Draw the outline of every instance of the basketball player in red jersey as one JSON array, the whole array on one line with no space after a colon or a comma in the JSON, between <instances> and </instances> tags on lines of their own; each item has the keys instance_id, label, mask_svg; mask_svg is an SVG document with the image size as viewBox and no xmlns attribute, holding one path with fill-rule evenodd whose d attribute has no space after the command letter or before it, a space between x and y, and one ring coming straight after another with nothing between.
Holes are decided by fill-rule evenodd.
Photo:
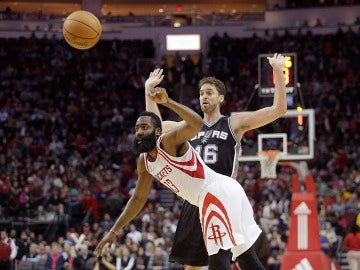
<instances>
[{"instance_id":1,"label":"basketball player in red jersey","mask_svg":"<svg viewBox=\"0 0 360 270\"><path fill-rule=\"evenodd\" d=\"M224 252L231 253L234 260L245 252L253 251L247 257L247 266L241 270L265 270L252 248L254 243L262 231L254 220L252 207L242 187L235 179L218 173L208 167L188 141L198 133L203 125L203 120L198 114L189 108L169 98L164 88L155 88L149 96L152 100L174 111L184 120L180 126L163 133L160 117L151 112L143 112L137 120L135 127L135 134L134 149L140 154L137 167L138 179L134 193L129 200L123 211L113 226L96 247L95 254L100 257L105 244L112 244L116 239L117 233L139 213L145 204L152 185L153 177L178 195L199 208L199 217L207 252L210 257L209 264L209 270L227 270L231 266L227 256L220 256L221 260L210 260L215 256Z\"/></svg>"}]
</instances>

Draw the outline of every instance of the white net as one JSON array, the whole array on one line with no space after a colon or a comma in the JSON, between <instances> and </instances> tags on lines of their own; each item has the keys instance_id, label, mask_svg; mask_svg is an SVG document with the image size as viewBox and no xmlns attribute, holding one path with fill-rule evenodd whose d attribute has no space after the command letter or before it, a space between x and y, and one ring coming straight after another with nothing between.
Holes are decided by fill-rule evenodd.
<instances>
[{"instance_id":1,"label":"white net","mask_svg":"<svg viewBox=\"0 0 360 270\"><path fill-rule=\"evenodd\" d=\"M277 150L265 150L267 151L262 151L257 153L260 159L261 171L261 178L276 178L276 166L278 161L280 157L281 152Z\"/></svg>"}]
</instances>

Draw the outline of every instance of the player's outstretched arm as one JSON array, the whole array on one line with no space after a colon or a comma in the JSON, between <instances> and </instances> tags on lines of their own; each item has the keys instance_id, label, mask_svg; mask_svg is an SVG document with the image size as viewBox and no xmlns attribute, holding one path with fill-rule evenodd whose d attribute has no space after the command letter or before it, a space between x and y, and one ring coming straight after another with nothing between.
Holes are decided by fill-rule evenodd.
<instances>
[{"instance_id":1,"label":"player's outstretched arm","mask_svg":"<svg viewBox=\"0 0 360 270\"><path fill-rule=\"evenodd\" d=\"M137 166L138 178L134 194L131 197L125 207L123 212L122 212L109 232L108 231L98 244L94 252L97 256L101 256L103 248L108 244L110 245L116 241L116 235L122 228L133 220L137 215L141 211L145 204L152 185L153 176L148 173L145 166L144 159L143 155L140 155Z\"/></svg>"},{"instance_id":2,"label":"player's outstretched arm","mask_svg":"<svg viewBox=\"0 0 360 270\"><path fill-rule=\"evenodd\" d=\"M163 73L163 69L158 68L153 71L150 74L148 78L145 83L145 101L146 111L149 111L155 113L162 121L162 118L158 107L156 102L152 101L149 97L149 95L153 92L155 87L159 85L162 81L164 77Z\"/></svg>"},{"instance_id":3,"label":"player's outstretched arm","mask_svg":"<svg viewBox=\"0 0 360 270\"><path fill-rule=\"evenodd\" d=\"M256 111L250 112L242 112L233 114L231 118L231 124L233 129L240 139L246 131L260 127L270 123L277 119L287 112L287 108L286 95L285 80L283 74L283 69L285 62L286 58L280 54L274 54L274 57L268 58L269 62L273 69L275 85L275 90L273 102L272 106L266 107Z\"/></svg>"},{"instance_id":4,"label":"player's outstretched arm","mask_svg":"<svg viewBox=\"0 0 360 270\"><path fill-rule=\"evenodd\" d=\"M182 122L170 121L163 121L160 111L156 102L149 98L149 95L154 91L155 87L159 85L163 79L164 78L163 71L162 69L158 68L151 72L148 79L146 80L145 85L145 99L146 111L149 111L154 113L161 119L162 123L162 129L164 133L174 128L176 128L183 124Z\"/></svg>"},{"instance_id":5,"label":"player's outstretched arm","mask_svg":"<svg viewBox=\"0 0 360 270\"><path fill-rule=\"evenodd\" d=\"M187 141L195 136L199 132L203 125L203 121L200 115L193 110L188 107L177 102L169 98L164 88L157 87L154 92L149 95L149 98L155 102L164 106L170 109L175 112L178 116L184 120L180 126L171 130L164 135L162 142L166 151L170 149L165 148L168 142L171 150L176 149L170 146L179 146L183 144ZM173 154L173 153L167 152Z\"/></svg>"},{"instance_id":6,"label":"player's outstretched arm","mask_svg":"<svg viewBox=\"0 0 360 270\"><path fill-rule=\"evenodd\" d=\"M287 109L286 92L286 88L283 70L284 64L285 66L286 57L281 55L282 54L274 54L273 58L268 58L269 62L273 69L275 87L273 103L272 107L273 107L275 111L278 116L279 117L285 113Z\"/></svg>"}]
</instances>

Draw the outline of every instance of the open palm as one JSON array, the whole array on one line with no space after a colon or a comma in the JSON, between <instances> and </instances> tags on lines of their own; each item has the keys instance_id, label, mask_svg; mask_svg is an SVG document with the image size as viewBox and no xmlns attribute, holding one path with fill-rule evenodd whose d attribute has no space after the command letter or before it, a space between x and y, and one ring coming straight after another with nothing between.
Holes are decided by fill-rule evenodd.
<instances>
[{"instance_id":1,"label":"open palm","mask_svg":"<svg viewBox=\"0 0 360 270\"><path fill-rule=\"evenodd\" d=\"M163 73L163 69L158 68L151 72L148 79L146 80L145 85L145 89L146 93L150 93L158 84L160 84L164 77Z\"/></svg>"},{"instance_id":2,"label":"open palm","mask_svg":"<svg viewBox=\"0 0 360 270\"><path fill-rule=\"evenodd\" d=\"M281 69L284 67L286 59L286 57L285 57L280 54L275 53L273 57L268 57L269 62L273 69Z\"/></svg>"}]
</instances>

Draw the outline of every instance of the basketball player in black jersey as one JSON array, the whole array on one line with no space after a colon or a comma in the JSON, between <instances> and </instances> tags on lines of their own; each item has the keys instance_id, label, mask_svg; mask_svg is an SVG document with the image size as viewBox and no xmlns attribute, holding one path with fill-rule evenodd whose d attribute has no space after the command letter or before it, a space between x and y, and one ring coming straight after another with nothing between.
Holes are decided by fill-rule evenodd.
<instances>
[{"instance_id":1,"label":"basketball player in black jersey","mask_svg":"<svg viewBox=\"0 0 360 270\"><path fill-rule=\"evenodd\" d=\"M202 129L197 136L190 140L191 145L198 151L206 164L211 168L219 173L236 178L238 166L237 158L240 153L241 148L240 143L242 136L248 131L265 125L277 119L285 113L287 109L285 82L283 74L283 67L286 59L280 54L274 54L274 56L268 59L274 71L275 90L274 94L273 105L251 112L240 112L231 114L231 116L225 116L221 114L221 105L225 98L226 90L224 83L213 77L206 77L199 81L199 100L201 109L204 115L203 119L204 125ZM211 259L213 265L221 265L221 262L229 261L229 264L220 266L218 270L225 270L230 269L231 253L224 251L212 256L208 257L203 238L199 217L198 208L184 200L181 214L175 235L170 257L170 261L180 263L185 265L185 270L199 270L202 266L206 266ZM145 92L149 92L163 80L162 69L155 69L150 75L145 84ZM238 261L241 269L252 269L250 264L256 256L254 248L252 247L241 255ZM146 97L146 110L154 112L161 118L159 110L156 103ZM178 126L182 122L163 121L163 132Z\"/></svg>"}]
</instances>

